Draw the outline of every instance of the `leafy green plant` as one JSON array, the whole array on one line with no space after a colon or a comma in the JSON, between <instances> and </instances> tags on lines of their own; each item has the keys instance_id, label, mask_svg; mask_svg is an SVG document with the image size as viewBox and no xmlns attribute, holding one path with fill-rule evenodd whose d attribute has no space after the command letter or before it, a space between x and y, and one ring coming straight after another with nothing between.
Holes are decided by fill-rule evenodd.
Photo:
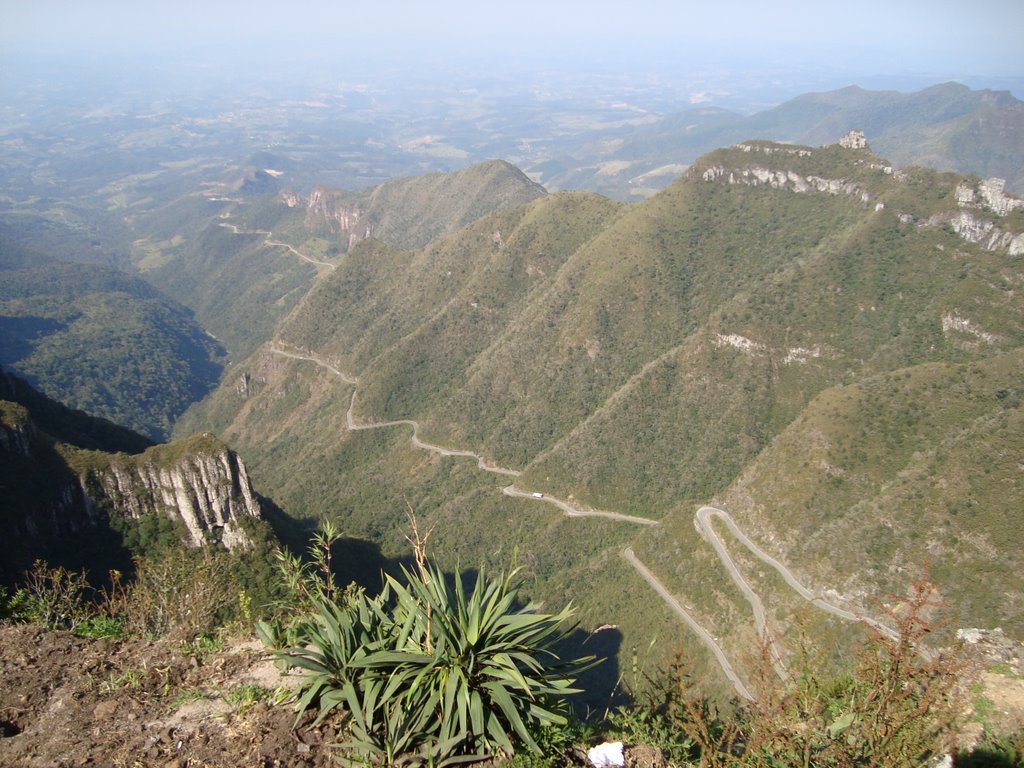
<instances>
[{"instance_id":1,"label":"leafy green plant","mask_svg":"<svg viewBox=\"0 0 1024 768\"><path fill-rule=\"evenodd\" d=\"M110 616L103 614L97 614L82 621L74 627L75 634L85 637L96 639L118 639L126 636L125 623L123 618Z\"/></svg>"},{"instance_id":2,"label":"leafy green plant","mask_svg":"<svg viewBox=\"0 0 1024 768\"><path fill-rule=\"evenodd\" d=\"M275 554L278 561L278 569L283 578L288 595L286 604L295 607L313 609L322 601L332 601L336 600L340 590L335 580L332 568L332 549L340 538L340 534L332 522L327 519L314 535L309 550L309 559L304 560L299 556L291 553L285 549L278 550Z\"/></svg>"},{"instance_id":3,"label":"leafy green plant","mask_svg":"<svg viewBox=\"0 0 1024 768\"><path fill-rule=\"evenodd\" d=\"M224 649L225 643L223 636L211 631L206 631L198 634L191 639L182 644L182 651L188 655L203 659Z\"/></svg>"},{"instance_id":4,"label":"leafy green plant","mask_svg":"<svg viewBox=\"0 0 1024 768\"><path fill-rule=\"evenodd\" d=\"M269 700L275 693L272 689L253 683L244 683L222 694L221 698L227 703L235 707L239 714L243 714L256 703Z\"/></svg>"},{"instance_id":5,"label":"leafy green plant","mask_svg":"<svg viewBox=\"0 0 1024 768\"><path fill-rule=\"evenodd\" d=\"M84 573L70 571L62 567L51 568L44 560L37 560L31 570L25 575L23 586L15 592L8 602L5 611L13 620L38 623L50 629L71 629L88 618L91 608L86 596L90 589Z\"/></svg>"},{"instance_id":6,"label":"leafy green plant","mask_svg":"<svg viewBox=\"0 0 1024 768\"><path fill-rule=\"evenodd\" d=\"M287 665L310 671L296 707L299 712L318 707L321 719L334 712L344 712L350 740L342 746L359 759L388 766L401 763L437 765L501 754L514 755L518 744L539 752L531 727L566 726L566 695L574 693L573 678L591 659L562 662L551 649L568 631L571 607L553 615L539 613L536 605L519 606L513 572L493 580L482 573L468 593L458 572L450 586L438 566L424 563L416 574L404 570L405 584L389 576L382 594L371 600L362 592L351 593L342 605L317 598L318 609L303 626L302 645L275 652ZM257 626L262 640L272 646L281 633L264 622Z\"/></svg>"}]
</instances>

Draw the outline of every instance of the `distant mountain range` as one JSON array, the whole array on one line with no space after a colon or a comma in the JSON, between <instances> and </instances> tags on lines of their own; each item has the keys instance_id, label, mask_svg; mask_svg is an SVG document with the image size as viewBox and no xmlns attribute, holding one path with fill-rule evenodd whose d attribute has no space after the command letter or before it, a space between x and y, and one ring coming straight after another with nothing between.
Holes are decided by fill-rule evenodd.
<instances>
[{"instance_id":1,"label":"distant mountain range","mask_svg":"<svg viewBox=\"0 0 1024 768\"><path fill-rule=\"evenodd\" d=\"M713 149L749 139L767 139L813 145L832 144L851 129L862 129L875 152L901 166L916 165L1005 179L1009 190L1024 193L1024 104L1005 91L975 90L952 82L911 93L866 90L853 85L836 91L805 94L769 110L746 116L719 108L697 106L632 130L582 143L581 150L533 169L543 183L554 189L589 189L625 199L663 187L681 172L680 168Z\"/></svg>"}]
</instances>

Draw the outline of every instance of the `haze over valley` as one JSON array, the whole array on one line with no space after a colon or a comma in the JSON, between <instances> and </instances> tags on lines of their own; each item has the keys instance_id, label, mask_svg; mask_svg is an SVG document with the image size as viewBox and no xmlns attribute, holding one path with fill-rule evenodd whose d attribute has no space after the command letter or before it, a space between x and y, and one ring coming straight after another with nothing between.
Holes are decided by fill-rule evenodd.
<instances>
[{"instance_id":1,"label":"haze over valley","mask_svg":"<svg viewBox=\"0 0 1024 768\"><path fill-rule=\"evenodd\" d=\"M596 711L638 693L681 647L696 685L717 701L758 699L765 675L785 682L811 647L839 670L860 643L900 636L894 604L922 576L937 583L946 621L928 639L933 650L952 646L959 630L989 630L1010 648L1024 640L1019 530L1024 502L1024 59L1016 39L1024 14L1015 4L792 4L769 11L743 2L687 11L665 2L477 6L444 1L431 10L386 1L378 9L256 3L243 14L218 4L147 8L105 0L91 12L57 1L0 12L0 516L6 533L0 576L13 596L37 560L88 571L98 587L112 568L143 585L153 563L194 557L216 571L232 597L210 614L244 623L281 609L281 588L272 586L275 546L302 552L325 522L340 531L332 562L337 578L379 592L383 579L427 552L445 572L517 568L524 599L575 607L579 627L565 645L604 658L583 676L581 701ZM39 766L63 748L1 712L0 756ZM92 737L82 756L108 755L113 746ZM170 756L166 743L149 740L147 759ZM17 617L21 604L3 594L0 615Z\"/></svg>"}]
</instances>

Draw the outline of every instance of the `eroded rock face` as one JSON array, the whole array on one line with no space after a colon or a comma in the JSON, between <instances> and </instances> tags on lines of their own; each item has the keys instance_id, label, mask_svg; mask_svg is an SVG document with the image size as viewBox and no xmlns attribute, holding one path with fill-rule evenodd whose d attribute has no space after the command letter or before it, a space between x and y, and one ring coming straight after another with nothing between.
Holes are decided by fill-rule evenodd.
<instances>
[{"instance_id":1,"label":"eroded rock face","mask_svg":"<svg viewBox=\"0 0 1024 768\"><path fill-rule=\"evenodd\" d=\"M291 189L281 190L278 197L290 208L296 207L302 204L302 198L297 192Z\"/></svg>"},{"instance_id":2,"label":"eroded rock face","mask_svg":"<svg viewBox=\"0 0 1024 768\"><path fill-rule=\"evenodd\" d=\"M974 243L989 251L1004 251L1012 256L1024 254L1024 235L1005 231L990 221L965 210L936 214L918 225L921 228L948 225L962 238L968 242Z\"/></svg>"},{"instance_id":3,"label":"eroded rock face","mask_svg":"<svg viewBox=\"0 0 1024 768\"><path fill-rule=\"evenodd\" d=\"M721 165L716 165L705 170L702 175L703 181L712 181L725 180L729 185L764 186L800 193L814 192L855 197L862 203L867 203L872 197L868 190L857 184L841 179L829 179L812 175L804 176L788 170L777 170L755 166L731 169Z\"/></svg>"},{"instance_id":4,"label":"eroded rock face","mask_svg":"<svg viewBox=\"0 0 1024 768\"><path fill-rule=\"evenodd\" d=\"M170 444L154 446L136 453L116 452L116 447L83 447L54 438L40 429L26 407L0 398L0 521L5 538L4 558L0 558L0 583L12 583L39 558L57 563L94 534L115 536L110 523L118 519L157 515L182 523L182 542L189 546L222 545L231 550L252 548L253 542L242 522L247 518L261 518L261 507L241 459L212 435L199 435ZM144 439L125 442L114 426L79 415L83 432L68 427L71 440L103 440L102 429L114 428L116 441L130 448Z\"/></svg>"},{"instance_id":5,"label":"eroded rock face","mask_svg":"<svg viewBox=\"0 0 1024 768\"><path fill-rule=\"evenodd\" d=\"M371 236L374 226L367 218L367 211L361 206L352 202L349 194L318 185L311 193L307 205L307 224L315 224L319 221L333 222L342 233L348 233L350 247L361 240Z\"/></svg>"},{"instance_id":6,"label":"eroded rock face","mask_svg":"<svg viewBox=\"0 0 1024 768\"><path fill-rule=\"evenodd\" d=\"M838 145L847 149L868 149L868 143L864 131L854 129L850 131L839 139Z\"/></svg>"},{"instance_id":7,"label":"eroded rock face","mask_svg":"<svg viewBox=\"0 0 1024 768\"><path fill-rule=\"evenodd\" d=\"M106 469L92 472L91 483L85 483L85 494L94 505L106 501L114 513L135 519L151 513L180 518L188 530L191 546L201 546L217 538L229 549L249 547L251 542L239 523L245 516L260 518L260 507L251 487L244 465L238 455L221 445L219 450L187 452L174 462L167 463L158 456L147 453L137 457L115 458Z\"/></svg>"},{"instance_id":8,"label":"eroded rock face","mask_svg":"<svg viewBox=\"0 0 1024 768\"><path fill-rule=\"evenodd\" d=\"M1004 216L1017 209L1024 207L1024 200L1005 194L1005 180L1000 178L989 178L979 183L979 194L989 208L998 215Z\"/></svg>"}]
</instances>

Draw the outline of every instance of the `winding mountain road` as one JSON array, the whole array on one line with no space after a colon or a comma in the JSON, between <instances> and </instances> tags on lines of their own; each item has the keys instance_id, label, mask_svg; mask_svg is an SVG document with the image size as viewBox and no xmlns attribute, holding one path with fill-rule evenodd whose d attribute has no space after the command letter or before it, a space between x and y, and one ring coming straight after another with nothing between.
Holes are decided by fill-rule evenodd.
<instances>
[{"instance_id":1,"label":"winding mountain road","mask_svg":"<svg viewBox=\"0 0 1024 768\"><path fill-rule=\"evenodd\" d=\"M316 266L323 267L333 270L336 266L328 262L321 261L300 252L293 246L285 242L273 240L273 234L271 231L259 230L245 230L241 229L232 223L223 221L218 224L231 230L233 234L240 235L248 234L253 235L261 235L265 237L264 244L269 246L282 247L288 250L298 257Z\"/></svg>"},{"instance_id":2,"label":"winding mountain road","mask_svg":"<svg viewBox=\"0 0 1024 768\"><path fill-rule=\"evenodd\" d=\"M728 572L730 577L739 589L751 607L757 632L767 643L775 672L780 678L785 679L788 674L775 640L768 627L763 603L737 567L721 538L714 529L710 521L712 515L726 520L731 530L738 530L727 513L714 507L704 506L699 509L695 517L695 525L702 536L709 542ZM744 536L742 540L749 548L760 550Z\"/></svg>"},{"instance_id":3,"label":"winding mountain road","mask_svg":"<svg viewBox=\"0 0 1024 768\"><path fill-rule=\"evenodd\" d=\"M524 491L517 489L513 484L502 488L504 494L512 497L525 498L550 504L560 509L569 517L600 517L608 519L642 525L657 525L658 521L650 519L613 512L578 507L550 495Z\"/></svg>"},{"instance_id":4,"label":"winding mountain road","mask_svg":"<svg viewBox=\"0 0 1024 768\"><path fill-rule=\"evenodd\" d=\"M298 360L311 362L330 371L347 383L353 385L357 385L358 381L328 363L318 358L292 353L271 345L270 349L274 354ZM351 415L351 404L349 410L349 427L352 428Z\"/></svg>"},{"instance_id":5,"label":"winding mountain road","mask_svg":"<svg viewBox=\"0 0 1024 768\"><path fill-rule=\"evenodd\" d=\"M419 425L417 421L408 419L372 422L356 422L353 415L353 410L357 392L353 392L346 416L347 428L352 431L377 429L396 426L407 425L412 427L412 433L411 442L415 447L445 456L465 457L476 459L480 469L489 472L511 476L520 476L520 471L501 467L489 463L482 457L470 451L450 448L426 442L418 437Z\"/></svg>"},{"instance_id":6,"label":"winding mountain road","mask_svg":"<svg viewBox=\"0 0 1024 768\"><path fill-rule=\"evenodd\" d=\"M627 547L623 553L624 557L655 591L684 621L713 653L724 673L741 697L753 702L755 698L735 671L721 647L705 628L694 619L678 600L653 574L635 555L631 547Z\"/></svg>"},{"instance_id":7,"label":"winding mountain road","mask_svg":"<svg viewBox=\"0 0 1024 768\"><path fill-rule=\"evenodd\" d=\"M769 630L763 603L745 578L712 524L712 517L721 520L736 539L756 557L777 571L788 585L802 597L819 608L847 620L866 623L890 637L896 637L895 631L873 619L852 612L830 603L801 584L785 565L769 555L740 530L727 512L715 507L703 506L696 513L694 523L698 531L710 544L731 578L751 606L757 631L768 641L775 671L783 679L788 674L776 643ZM636 556L632 548L628 546L623 553L624 558L675 613L689 626L712 653L739 695L749 701L755 698L732 666L722 648L714 638ZM419 424L416 420L406 419L371 422L357 422L353 414L357 391L353 391L346 415L346 426L351 431L367 430L404 426L412 427L411 442L415 447L445 456L474 458L482 471L509 476L520 476L520 471L490 464L481 456L470 451L450 448L426 442L419 438ZM547 494L524 491L510 484L501 490L505 495L551 504L570 517L597 517L646 526L659 525L656 520L614 512L581 508ZM308 361L326 369L350 385L357 386L358 380L317 357L287 351L271 343L269 348L272 353L297 360Z\"/></svg>"},{"instance_id":8,"label":"winding mountain road","mask_svg":"<svg viewBox=\"0 0 1024 768\"><path fill-rule=\"evenodd\" d=\"M420 426L417 421L408 419L368 422L357 422L353 414L357 392L353 390L346 416L346 426L351 431L369 430L407 425L412 427L411 442L415 447L436 453L443 456L464 457L476 459L479 468L484 471L509 476L520 476L519 471L494 465L488 462L481 456L470 451L445 447L421 440L418 435ZM311 362L326 369L350 385L358 385L358 380L319 358L287 351L272 344L269 349L272 353L292 359Z\"/></svg>"},{"instance_id":9,"label":"winding mountain road","mask_svg":"<svg viewBox=\"0 0 1024 768\"><path fill-rule=\"evenodd\" d=\"M892 638L896 638L897 634L892 629L873 619L847 610L828 602L801 584L785 565L769 555L740 530L728 513L718 508L703 505L698 511L695 518L695 524L700 532L711 544L734 580L750 601L751 595L761 608L754 607L755 619L760 627L764 626L764 617L763 606L740 573L720 538L711 525L710 518L717 517L726 525L732 535L756 557L777 571L788 585L802 597L824 611L848 620L865 623Z\"/></svg>"}]
</instances>

